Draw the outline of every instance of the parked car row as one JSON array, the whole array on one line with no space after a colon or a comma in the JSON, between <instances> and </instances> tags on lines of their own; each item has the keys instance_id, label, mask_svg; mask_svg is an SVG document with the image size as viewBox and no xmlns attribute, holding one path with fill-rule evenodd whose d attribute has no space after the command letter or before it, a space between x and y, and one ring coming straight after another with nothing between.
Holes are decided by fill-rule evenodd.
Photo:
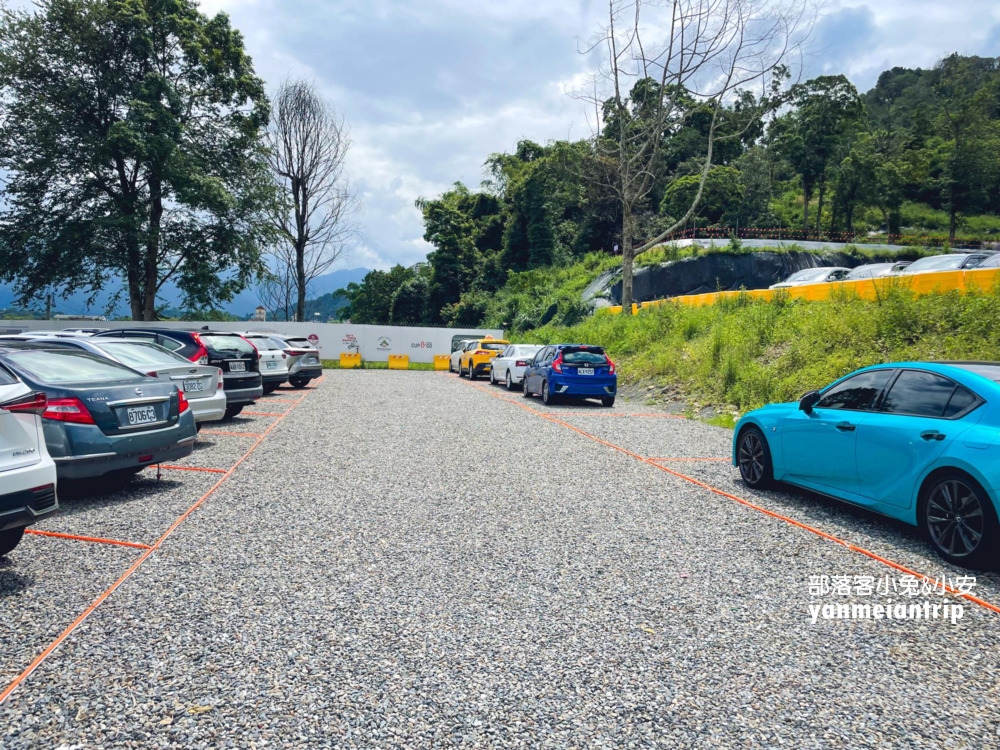
<instances>
[{"instance_id":1,"label":"parked car row","mask_svg":"<svg viewBox=\"0 0 1000 750\"><path fill-rule=\"evenodd\" d=\"M60 481L112 476L128 477L149 466L178 460L192 453L199 428L205 423L231 418L286 381L300 388L323 372L318 352L307 340L264 332L235 333L205 329L126 328L110 330L77 330L0 336L0 556L16 547L28 525L58 509L56 488Z\"/></svg>"},{"instance_id":2,"label":"parked car row","mask_svg":"<svg viewBox=\"0 0 1000 750\"><path fill-rule=\"evenodd\" d=\"M914 362L876 365L851 373L820 390L806 393L799 402L769 405L744 415L735 427L731 458L748 487L761 488L780 481L855 504L919 527L942 557L953 563L974 568L995 566L1000 559L1000 463L995 456L1000 447L1000 362Z\"/></svg>"},{"instance_id":3,"label":"parked car row","mask_svg":"<svg viewBox=\"0 0 1000 750\"><path fill-rule=\"evenodd\" d=\"M519 384L525 399L540 395L547 406L566 398L597 398L607 407L614 406L617 390L617 377L615 365L602 347L582 344L558 344L546 346L516 344L486 336L480 339L471 339L459 342L451 357L450 369L461 377L475 378L488 372L491 385L504 384L508 390L514 390Z\"/></svg>"},{"instance_id":4,"label":"parked car row","mask_svg":"<svg viewBox=\"0 0 1000 750\"><path fill-rule=\"evenodd\" d=\"M954 253L938 255L922 258L914 262L902 261L861 265L852 269L844 267L821 267L805 269L796 272L784 280L768 287L774 289L839 281L846 281L956 270L970 270L974 268L1000 268L1000 253L983 252L981 253Z\"/></svg>"}]
</instances>

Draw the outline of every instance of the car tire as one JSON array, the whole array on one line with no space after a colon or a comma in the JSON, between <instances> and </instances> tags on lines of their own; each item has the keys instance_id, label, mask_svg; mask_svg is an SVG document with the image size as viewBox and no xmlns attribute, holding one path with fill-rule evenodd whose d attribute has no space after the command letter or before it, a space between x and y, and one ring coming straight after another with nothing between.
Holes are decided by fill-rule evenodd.
<instances>
[{"instance_id":1,"label":"car tire","mask_svg":"<svg viewBox=\"0 0 1000 750\"><path fill-rule=\"evenodd\" d=\"M533 394L531 393L529 389L527 377L525 376L522 381L522 394L524 398L531 398Z\"/></svg>"},{"instance_id":2,"label":"car tire","mask_svg":"<svg viewBox=\"0 0 1000 750\"><path fill-rule=\"evenodd\" d=\"M514 386L509 369L506 374L505 381L506 390L511 391L514 389Z\"/></svg>"},{"instance_id":3,"label":"car tire","mask_svg":"<svg viewBox=\"0 0 1000 750\"><path fill-rule=\"evenodd\" d=\"M548 406L556 404L558 397L553 393L552 393L548 382L546 379L542 384L542 397L543 403Z\"/></svg>"},{"instance_id":4,"label":"car tire","mask_svg":"<svg viewBox=\"0 0 1000 750\"><path fill-rule=\"evenodd\" d=\"M498 384L497 383L493 369L491 367L489 377L490 385L494 386Z\"/></svg>"},{"instance_id":5,"label":"car tire","mask_svg":"<svg viewBox=\"0 0 1000 750\"><path fill-rule=\"evenodd\" d=\"M242 404L234 406L227 406L225 412L224 420L229 420L240 414L244 408L245 405Z\"/></svg>"},{"instance_id":6,"label":"car tire","mask_svg":"<svg viewBox=\"0 0 1000 750\"><path fill-rule=\"evenodd\" d=\"M458 369L458 376L461 378L465 377L464 376L464 369L460 361Z\"/></svg>"},{"instance_id":7,"label":"car tire","mask_svg":"<svg viewBox=\"0 0 1000 750\"><path fill-rule=\"evenodd\" d=\"M289 381L290 385L295 388L303 388L307 386L311 379L295 379Z\"/></svg>"},{"instance_id":8,"label":"car tire","mask_svg":"<svg viewBox=\"0 0 1000 750\"><path fill-rule=\"evenodd\" d=\"M613 407L615 403L615 396L609 397L602 397L601 400L602 405L606 407Z\"/></svg>"},{"instance_id":9,"label":"car tire","mask_svg":"<svg viewBox=\"0 0 1000 750\"><path fill-rule=\"evenodd\" d=\"M475 373L472 365L470 364L468 371L468 377L470 381L473 381L477 379L477 377Z\"/></svg>"},{"instance_id":10,"label":"car tire","mask_svg":"<svg viewBox=\"0 0 1000 750\"><path fill-rule=\"evenodd\" d=\"M737 446L737 461L742 479L746 485L753 489L763 489L773 484L773 465L770 451L765 437L761 430L752 425L745 428L739 435Z\"/></svg>"},{"instance_id":11,"label":"car tire","mask_svg":"<svg viewBox=\"0 0 1000 750\"><path fill-rule=\"evenodd\" d=\"M976 480L963 472L952 470L938 474L922 488L918 508L918 522L923 533L939 555L952 564L972 569L993 569L998 563L997 545L1000 540L1000 527L995 509L988 494Z\"/></svg>"},{"instance_id":12,"label":"car tire","mask_svg":"<svg viewBox=\"0 0 1000 750\"><path fill-rule=\"evenodd\" d=\"M0 557L12 552L20 542L25 532L25 527L10 529L4 531L0 531Z\"/></svg>"}]
</instances>

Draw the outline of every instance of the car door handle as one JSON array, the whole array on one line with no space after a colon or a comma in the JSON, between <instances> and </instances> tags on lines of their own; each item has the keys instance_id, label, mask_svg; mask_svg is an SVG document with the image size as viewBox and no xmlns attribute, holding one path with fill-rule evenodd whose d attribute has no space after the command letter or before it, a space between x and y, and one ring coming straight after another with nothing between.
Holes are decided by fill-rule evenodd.
<instances>
[{"instance_id":1,"label":"car door handle","mask_svg":"<svg viewBox=\"0 0 1000 750\"><path fill-rule=\"evenodd\" d=\"M931 430L920 433L920 437L926 441L930 441L935 440L940 441L945 439L946 435L935 430Z\"/></svg>"},{"instance_id":2,"label":"car door handle","mask_svg":"<svg viewBox=\"0 0 1000 750\"><path fill-rule=\"evenodd\" d=\"M852 432L856 430L856 425L848 422L841 422L836 425L836 427L839 431L846 432Z\"/></svg>"}]
</instances>

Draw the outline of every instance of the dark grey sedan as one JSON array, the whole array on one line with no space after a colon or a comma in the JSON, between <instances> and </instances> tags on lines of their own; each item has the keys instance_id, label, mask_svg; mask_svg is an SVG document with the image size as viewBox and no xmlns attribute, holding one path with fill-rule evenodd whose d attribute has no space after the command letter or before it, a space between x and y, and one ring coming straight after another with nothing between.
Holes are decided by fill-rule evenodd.
<instances>
[{"instance_id":1,"label":"dark grey sedan","mask_svg":"<svg viewBox=\"0 0 1000 750\"><path fill-rule=\"evenodd\" d=\"M47 403L42 419L46 446L56 465L59 480L137 473L147 466L180 459L192 453L197 433L194 417L186 398L173 384L148 377L118 363L80 351L42 344L0 344L0 360L34 390L46 392Z\"/></svg>"}]
</instances>

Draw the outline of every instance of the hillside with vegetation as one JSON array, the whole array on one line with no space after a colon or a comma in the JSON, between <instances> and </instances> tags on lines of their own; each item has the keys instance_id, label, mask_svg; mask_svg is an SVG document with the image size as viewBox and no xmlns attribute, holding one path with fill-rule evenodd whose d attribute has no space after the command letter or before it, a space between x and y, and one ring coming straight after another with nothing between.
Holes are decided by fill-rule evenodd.
<instances>
[{"instance_id":1,"label":"hillside with vegetation","mask_svg":"<svg viewBox=\"0 0 1000 750\"><path fill-rule=\"evenodd\" d=\"M844 76L823 76L792 87L759 122L748 115L755 103L748 93L721 109L710 169L689 228L714 228L726 236L749 230L795 230L803 237L943 246L969 239L1000 241L1000 63L997 59L951 55L931 69L894 68L881 74L872 90L860 94ZM612 251L622 243L622 216L613 186L604 180L598 140L618 137L617 115L605 106L603 129L598 139L540 144L522 140L511 154L494 154L485 161L485 179L476 190L459 183L442 195L418 201L431 251L425 263L375 272L344 290L350 302L340 317L360 323L472 326L491 324L522 331L541 324L554 303L565 323L590 313L576 294L600 273L621 264ZM632 241L639 244L672 225L696 197L712 124L702 106L691 100L688 115L671 124L662 141L653 187L637 212ZM631 93L634 118L641 118L642 91L650 82L639 81ZM639 254L636 264L670 258L670 248Z\"/></svg>"}]
</instances>

